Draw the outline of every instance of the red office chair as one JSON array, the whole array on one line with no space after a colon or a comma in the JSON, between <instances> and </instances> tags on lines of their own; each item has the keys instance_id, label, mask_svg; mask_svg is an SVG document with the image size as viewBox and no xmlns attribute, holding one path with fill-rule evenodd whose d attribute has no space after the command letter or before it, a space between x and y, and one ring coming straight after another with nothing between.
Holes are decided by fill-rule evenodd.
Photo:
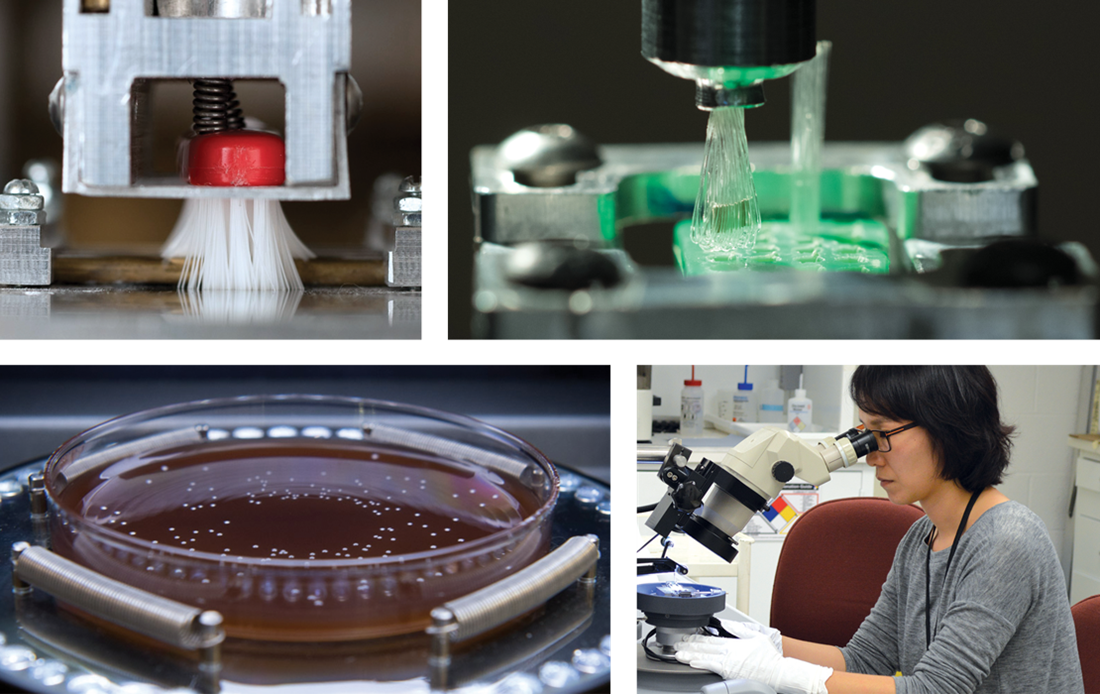
<instances>
[{"instance_id":1,"label":"red office chair","mask_svg":"<svg viewBox=\"0 0 1100 694\"><path fill-rule=\"evenodd\" d=\"M886 499L861 497L828 501L810 509L795 522L783 544L775 576L771 607L771 626L794 638L841 647L846 645L878 599L900 541L915 521L924 515L920 509L912 505L899 506Z\"/></svg>"},{"instance_id":2,"label":"red office chair","mask_svg":"<svg viewBox=\"0 0 1100 694\"><path fill-rule=\"evenodd\" d=\"M1082 600L1071 608L1076 630L1077 645L1081 664L1086 694L1100 694L1100 594Z\"/></svg>"}]
</instances>

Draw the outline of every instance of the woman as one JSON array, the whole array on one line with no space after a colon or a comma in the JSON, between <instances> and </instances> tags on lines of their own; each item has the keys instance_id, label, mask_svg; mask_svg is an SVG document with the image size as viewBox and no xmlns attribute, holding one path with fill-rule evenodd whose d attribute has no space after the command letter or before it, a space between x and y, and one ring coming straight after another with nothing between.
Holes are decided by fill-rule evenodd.
<instances>
[{"instance_id":1,"label":"woman","mask_svg":"<svg viewBox=\"0 0 1100 694\"><path fill-rule=\"evenodd\" d=\"M742 677L766 682L783 694L903 693L908 694L1051 692L1082 694L1083 684L1062 568L1041 519L1023 505L1010 500L996 489L1007 466L1013 428L1000 422L995 381L986 367L916 366L863 366L855 371L849 388L865 429L874 430L879 450L866 456L891 501L898 504L919 503L926 515L915 523L901 542L877 603L845 648L794 640L762 627L756 632L737 627L745 638L737 640L693 636L683 641L677 657L693 666L712 670L728 678Z\"/></svg>"}]
</instances>

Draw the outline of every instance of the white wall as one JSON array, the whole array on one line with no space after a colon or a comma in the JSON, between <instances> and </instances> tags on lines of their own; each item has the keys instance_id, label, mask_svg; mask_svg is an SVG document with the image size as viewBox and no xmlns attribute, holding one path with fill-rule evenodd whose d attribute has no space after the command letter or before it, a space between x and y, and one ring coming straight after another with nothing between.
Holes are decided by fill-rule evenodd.
<instances>
[{"instance_id":1,"label":"white wall","mask_svg":"<svg viewBox=\"0 0 1100 694\"><path fill-rule=\"evenodd\" d=\"M1018 426L1011 461L1005 481L999 488L1007 496L1024 504L1040 516L1046 525L1067 575L1072 551L1072 536L1067 529L1069 499L1073 480L1073 456L1066 442L1068 434L1084 432L1080 400L1082 385L1092 367L1070 366L990 366L991 370L999 385L1001 416L1007 423Z\"/></svg>"},{"instance_id":2,"label":"white wall","mask_svg":"<svg viewBox=\"0 0 1100 694\"><path fill-rule=\"evenodd\" d=\"M680 417L680 393L687 378L691 378L691 364L653 364L653 394L661 398L661 404L653 409L653 417ZM706 395L705 409L707 415L718 415L718 408L715 403L719 388L735 388L745 377L745 364L695 364L695 378L703 382L703 389ZM779 379L779 364L749 364L749 381L755 389L766 387L770 378Z\"/></svg>"},{"instance_id":3,"label":"white wall","mask_svg":"<svg viewBox=\"0 0 1100 694\"><path fill-rule=\"evenodd\" d=\"M851 401L847 397L847 386L853 367L827 366L804 366L804 386L813 403L813 422L816 431L843 431L858 423L851 408ZM662 399L662 404L652 410L655 417L679 417L681 392L684 380L691 378L691 366L654 365L652 373L652 393ZM705 414L717 415L717 394L720 389L734 390L744 377L744 366L727 366L697 365L695 369L696 380L702 380L705 397ZM757 393L767 385L769 379L779 379L781 367L749 365L748 378ZM794 391L787 391L785 399L793 396Z\"/></svg>"}]
</instances>

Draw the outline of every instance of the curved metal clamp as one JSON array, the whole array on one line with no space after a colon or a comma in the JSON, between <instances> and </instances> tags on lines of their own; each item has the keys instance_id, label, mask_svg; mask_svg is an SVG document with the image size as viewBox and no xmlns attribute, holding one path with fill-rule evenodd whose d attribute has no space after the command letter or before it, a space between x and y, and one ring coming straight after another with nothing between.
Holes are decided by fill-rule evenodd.
<instances>
[{"instance_id":1,"label":"curved metal clamp","mask_svg":"<svg viewBox=\"0 0 1100 694\"><path fill-rule=\"evenodd\" d=\"M83 567L44 548L19 542L12 545L13 591L18 595L29 594L33 586L83 611L129 630L142 634L174 647L200 651L200 669L210 673L220 669L220 646L225 638L222 616L219 612L195 608L130 586Z\"/></svg>"},{"instance_id":2,"label":"curved metal clamp","mask_svg":"<svg viewBox=\"0 0 1100 694\"><path fill-rule=\"evenodd\" d=\"M599 539L596 535L574 536L545 557L517 572L479 590L435 608L431 613L433 623L425 632L432 637L430 661L432 667L433 689L442 688L435 685L445 681L446 666L451 662L451 646L489 631L541 605L576 581L592 584L596 581Z\"/></svg>"}]
</instances>

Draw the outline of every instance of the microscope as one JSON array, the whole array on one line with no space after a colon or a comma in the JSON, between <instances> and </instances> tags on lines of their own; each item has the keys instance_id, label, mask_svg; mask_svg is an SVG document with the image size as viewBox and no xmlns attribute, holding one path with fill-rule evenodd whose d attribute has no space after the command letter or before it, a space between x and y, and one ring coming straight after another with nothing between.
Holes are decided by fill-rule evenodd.
<instances>
[{"instance_id":1,"label":"microscope","mask_svg":"<svg viewBox=\"0 0 1100 694\"><path fill-rule=\"evenodd\" d=\"M675 531L688 535L726 562L733 562L738 552L735 535L747 525L756 512L764 510L794 476L816 486L828 482L833 471L850 466L878 448L873 434L856 427L833 438L811 443L786 430L767 428L754 433L728 451L719 463L704 459L693 469L688 464L692 451L675 442L670 447L658 471L659 479L669 487L645 523L663 539ZM676 663L673 645L683 637L710 628L721 634L721 623L713 616L726 608L725 592L718 588L676 579L638 585L637 606L653 629L643 640L642 647L648 660ZM654 561L639 560L639 575L662 573L685 575L688 569L666 559Z\"/></svg>"},{"instance_id":2,"label":"microscope","mask_svg":"<svg viewBox=\"0 0 1100 694\"><path fill-rule=\"evenodd\" d=\"M1081 244L1048 244L1039 239L1036 224L1037 179L1020 143L977 119L935 121L893 142L823 142L825 73L829 44L817 41L815 0L641 0L641 54L662 71L694 83L697 109L759 108L766 114L764 90L784 76L810 85L811 70L819 71L817 126L807 131L805 114L792 112L792 142L749 143L748 151L763 228L751 253L736 257L710 252L692 239L691 223L705 150L701 144L599 145L564 123L523 128L497 145L478 146L471 154L475 246L474 335L495 338L834 338L1093 337L1096 333L1095 264ZM671 225L674 268L642 264L625 251L624 240L635 226ZM795 230L801 189L808 184L817 199L812 228Z\"/></svg>"},{"instance_id":3,"label":"microscope","mask_svg":"<svg viewBox=\"0 0 1100 694\"><path fill-rule=\"evenodd\" d=\"M659 535L666 538L673 530L682 531L728 562L732 562L738 553L733 537L745 527L756 512L768 508L768 502L780 493L784 485L795 477L817 486L829 481L831 472L854 465L858 459L877 449L873 434L856 427L837 436L813 444L784 429L766 428L754 433L728 451L720 463L704 459L694 470L687 465L692 452L676 442L671 445L658 472L659 479L670 488L645 523Z\"/></svg>"}]
</instances>

